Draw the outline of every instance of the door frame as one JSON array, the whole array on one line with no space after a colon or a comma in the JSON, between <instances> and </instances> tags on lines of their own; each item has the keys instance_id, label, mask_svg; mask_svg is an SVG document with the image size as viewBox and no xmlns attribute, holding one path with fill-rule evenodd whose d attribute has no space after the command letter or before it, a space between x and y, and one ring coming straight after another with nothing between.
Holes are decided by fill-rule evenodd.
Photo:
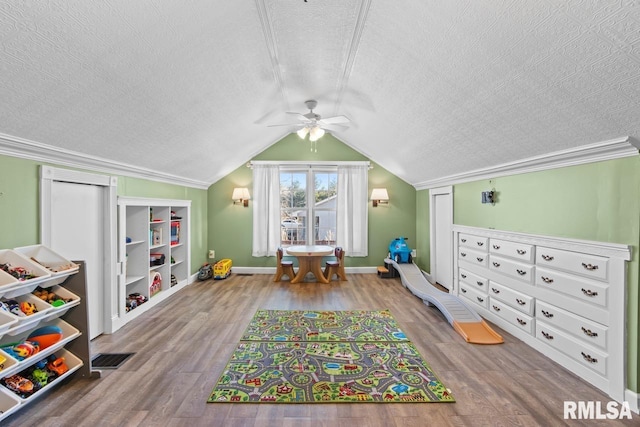
<instances>
[{"instance_id":1,"label":"door frame","mask_svg":"<svg viewBox=\"0 0 640 427\"><path fill-rule=\"evenodd\" d=\"M453 186L447 186L445 187L435 188L429 189L429 202L430 230L430 265L432 279L436 282L438 277L437 268L437 258L442 256L449 257L450 265L453 266L453 233L452 229L453 225ZM439 254L436 247L436 202L435 200L437 196L441 196L444 195L450 195L450 202L449 211L451 214L450 218L445 218L449 231L449 237L451 240L451 251L446 254ZM454 289L453 270L449 271L449 280L450 286L449 293L453 293Z\"/></svg>"},{"instance_id":2,"label":"door frame","mask_svg":"<svg viewBox=\"0 0 640 427\"><path fill-rule=\"evenodd\" d=\"M50 246L53 227L51 214L52 198L52 186L55 181L59 181L77 184L91 185L103 187L104 206L106 206L104 230L104 262L103 269L105 276L105 286L103 290L104 314L102 325L105 333L112 333L111 326L111 319L117 315L117 303L118 299L116 282L117 248L116 244L117 228L117 177L96 174L85 172L42 165L40 169L40 242L45 246Z\"/></svg>"}]
</instances>

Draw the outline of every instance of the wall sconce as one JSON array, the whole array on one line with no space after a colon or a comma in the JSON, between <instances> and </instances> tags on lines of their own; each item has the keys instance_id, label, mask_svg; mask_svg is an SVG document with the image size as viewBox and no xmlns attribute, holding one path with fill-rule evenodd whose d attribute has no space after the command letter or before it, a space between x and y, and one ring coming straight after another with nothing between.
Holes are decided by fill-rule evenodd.
<instances>
[{"instance_id":1,"label":"wall sconce","mask_svg":"<svg viewBox=\"0 0 640 427\"><path fill-rule=\"evenodd\" d=\"M373 207L377 207L379 203L380 204L388 204L389 197L386 188L374 188L372 191L370 199L371 199L373 203Z\"/></svg>"},{"instance_id":2,"label":"wall sconce","mask_svg":"<svg viewBox=\"0 0 640 427\"><path fill-rule=\"evenodd\" d=\"M243 204L244 207L248 207L250 196L249 192L247 188L234 188L232 196L232 200L234 201L234 204Z\"/></svg>"}]
</instances>

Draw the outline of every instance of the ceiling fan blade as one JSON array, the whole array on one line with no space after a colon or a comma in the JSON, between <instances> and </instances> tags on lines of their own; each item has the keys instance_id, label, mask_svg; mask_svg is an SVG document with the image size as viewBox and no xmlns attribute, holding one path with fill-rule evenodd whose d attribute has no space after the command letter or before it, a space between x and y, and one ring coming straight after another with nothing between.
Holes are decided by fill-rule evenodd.
<instances>
[{"instance_id":1,"label":"ceiling fan blade","mask_svg":"<svg viewBox=\"0 0 640 427\"><path fill-rule=\"evenodd\" d=\"M343 115L331 117L326 118L322 118L319 122L319 123L330 124L334 124L349 123L350 119Z\"/></svg>"},{"instance_id":2,"label":"ceiling fan blade","mask_svg":"<svg viewBox=\"0 0 640 427\"><path fill-rule=\"evenodd\" d=\"M306 122L310 120L302 114L301 113L293 112L286 112L286 114L295 115L300 120Z\"/></svg>"},{"instance_id":3,"label":"ceiling fan blade","mask_svg":"<svg viewBox=\"0 0 640 427\"><path fill-rule=\"evenodd\" d=\"M267 125L267 127L271 127L288 126L292 127L294 126L298 126L301 124L299 123L286 123L284 124L277 124Z\"/></svg>"},{"instance_id":4,"label":"ceiling fan blade","mask_svg":"<svg viewBox=\"0 0 640 427\"><path fill-rule=\"evenodd\" d=\"M348 129L348 126L338 124L334 125L321 124L321 128L330 131L336 132L340 132Z\"/></svg>"}]
</instances>

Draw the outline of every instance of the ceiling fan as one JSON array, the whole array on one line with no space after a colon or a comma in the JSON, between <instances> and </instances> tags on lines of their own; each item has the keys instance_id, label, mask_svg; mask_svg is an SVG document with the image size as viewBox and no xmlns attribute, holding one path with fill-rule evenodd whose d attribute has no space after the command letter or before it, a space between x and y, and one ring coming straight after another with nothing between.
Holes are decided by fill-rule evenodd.
<instances>
[{"instance_id":1,"label":"ceiling fan","mask_svg":"<svg viewBox=\"0 0 640 427\"><path fill-rule=\"evenodd\" d=\"M315 142L324 135L325 130L340 130L345 129L350 121L346 116L340 115L327 118L323 118L318 114L314 113L313 110L317 105L317 100L308 100L304 103L310 111L304 114L293 112L286 113L296 116L300 122L294 123L272 125L268 125L271 127L276 126L287 126L300 127L297 131L298 136L304 140L308 133L310 142Z\"/></svg>"}]
</instances>

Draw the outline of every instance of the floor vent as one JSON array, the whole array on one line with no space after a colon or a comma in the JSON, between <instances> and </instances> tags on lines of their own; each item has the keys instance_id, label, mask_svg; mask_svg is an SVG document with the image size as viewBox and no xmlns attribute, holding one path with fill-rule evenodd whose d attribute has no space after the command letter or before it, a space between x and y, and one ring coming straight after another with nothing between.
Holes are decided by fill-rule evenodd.
<instances>
[{"instance_id":1,"label":"floor vent","mask_svg":"<svg viewBox=\"0 0 640 427\"><path fill-rule=\"evenodd\" d=\"M91 362L92 368L103 369L116 369L122 365L129 357L136 353L100 353L92 358Z\"/></svg>"},{"instance_id":2,"label":"floor vent","mask_svg":"<svg viewBox=\"0 0 640 427\"><path fill-rule=\"evenodd\" d=\"M251 273L237 273L234 275L239 276L253 276L253 274Z\"/></svg>"}]
</instances>

